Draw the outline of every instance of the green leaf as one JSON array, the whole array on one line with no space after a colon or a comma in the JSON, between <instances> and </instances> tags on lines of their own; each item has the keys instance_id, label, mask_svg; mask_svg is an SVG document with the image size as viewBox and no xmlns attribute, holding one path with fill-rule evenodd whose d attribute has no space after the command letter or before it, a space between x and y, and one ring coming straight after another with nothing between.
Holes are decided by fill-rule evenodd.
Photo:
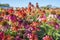
<instances>
[{"instance_id":1,"label":"green leaf","mask_svg":"<svg viewBox=\"0 0 60 40\"><path fill-rule=\"evenodd\" d=\"M42 27L40 27L40 31L38 31L36 32L38 36L38 38L39 40L43 38L41 37L44 37L46 34L45 29Z\"/></svg>"}]
</instances>

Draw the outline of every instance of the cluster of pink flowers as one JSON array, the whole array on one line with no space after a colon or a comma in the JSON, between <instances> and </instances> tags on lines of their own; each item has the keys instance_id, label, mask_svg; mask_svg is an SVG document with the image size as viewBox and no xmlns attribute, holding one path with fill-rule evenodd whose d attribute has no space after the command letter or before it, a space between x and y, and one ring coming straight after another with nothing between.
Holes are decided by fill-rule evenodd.
<instances>
[{"instance_id":1,"label":"cluster of pink flowers","mask_svg":"<svg viewBox=\"0 0 60 40\"><path fill-rule=\"evenodd\" d=\"M36 34L37 31L40 31L41 29L39 28L40 27L40 25L43 25L43 23L45 23L51 26L53 26L56 30L59 30L60 29L60 24L56 22L56 20L60 20L60 14L57 14L55 10L52 10L51 13L48 16L46 16L47 13L46 13L46 10L43 10L39 8L39 6L38 3L36 3L36 6L33 5L33 4L29 3L28 7L27 8L22 7L22 8L16 8L16 10L13 9L13 8L10 8L10 9L2 9L2 12L0 12L0 40L25 40L27 37L29 40L40 40L40 39L38 39L38 35ZM46 35L42 38L42 40L54 40L52 36ZM14 33L17 33L16 35ZM14 36L12 36L13 34ZM8 34L6 35L6 34ZM49 9L50 10L50 9ZM7 33L6 33L7 32Z\"/></svg>"}]
</instances>

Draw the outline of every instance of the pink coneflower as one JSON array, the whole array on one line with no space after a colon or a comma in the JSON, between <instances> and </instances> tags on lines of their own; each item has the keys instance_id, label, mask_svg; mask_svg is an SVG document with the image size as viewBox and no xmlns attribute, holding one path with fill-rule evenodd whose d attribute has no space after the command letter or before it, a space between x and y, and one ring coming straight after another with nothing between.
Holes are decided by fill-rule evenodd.
<instances>
[{"instance_id":1,"label":"pink coneflower","mask_svg":"<svg viewBox=\"0 0 60 40\"><path fill-rule=\"evenodd\" d=\"M58 24L56 24L55 27L56 30L60 29L60 25Z\"/></svg>"},{"instance_id":2,"label":"pink coneflower","mask_svg":"<svg viewBox=\"0 0 60 40\"><path fill-rule=\"evenodd\" d=\"M29 39L30 40L38 40L38 38L36 34L29 34L31 33L27 34L27 36Z\"/></svg>"},{"instance_id":3,"label":"pink coneflower","mask_svg":"<svg viewBox=\"0 0 60 40\"><path fill-rule=\"evenodd\" d=\"M43 37L43 40L52 40L54 39L50 36L46 35L47 36Z\"/></svg>"},{"instance_id":4,"label":"pink coneflower","mask_svg":"<svg viewBox=\"0 0 60 40\"><path fill-rule=\"evenodd\" d=\"M10 18L12 22L16 22L17 21L17 17L16 16L12 14Z\"/></svg>"},{"instance_id":5,"label":"pink coneflower","mask_svg":"<svg viewBox=\"0 0 60 40\"><path fill-rule=\"evenodd\" d=\"M42 15L38 17L37 20L41 21L46 22L46 16L44 15Z\"/></svg>"}]
</instances>

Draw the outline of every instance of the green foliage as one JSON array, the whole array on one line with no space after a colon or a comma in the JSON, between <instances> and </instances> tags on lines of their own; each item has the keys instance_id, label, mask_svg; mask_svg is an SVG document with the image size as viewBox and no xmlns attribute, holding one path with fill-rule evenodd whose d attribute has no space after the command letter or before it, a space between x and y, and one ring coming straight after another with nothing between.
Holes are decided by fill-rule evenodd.
<instances>
[{"instance_id":1,"label":"green foliage","mask_svg":"<svg viewBox=\"0 0 60 40\"><path fill-rule=\"evenodd\" d=\"M14 32L9 29L4 33L7 35L16 36L17 34L17 32Z\"/></svg>"},{"instance_id":2,"label":"green foliage","mask_svg":"<svg viewBox=\"0 0 60 40\"><path fill-rule=\"evenodd\" d=\"M39 27L41 28L40 31L37 31L38 39L41 40L39 39L43 40L41 39L46 35L45 30L43 27Z\"/></svg>"},{"instance_id":3,"label":"green foliage","mask_svg":"<svg viewBox=\"0 0 60 40\"><path fill-rule=\"evenodd\" d=\"M55 28L45 23L42 23L44 24L39 27L41 28L40 32L36 32L38 33L38 38L41 39L46 35L48 35L52 36L54 40L60 40L60 30L53 29Z\"/></svg>"},{"instance_id":4,"label":"green foliage","mask_svg":"<svg viewBox=\"0 0 60 40\"><path fill-rule=\"evenodd\" d=\"M9 7L9 4L0 4L0 6Z\"/></svg>"}]
</instances>

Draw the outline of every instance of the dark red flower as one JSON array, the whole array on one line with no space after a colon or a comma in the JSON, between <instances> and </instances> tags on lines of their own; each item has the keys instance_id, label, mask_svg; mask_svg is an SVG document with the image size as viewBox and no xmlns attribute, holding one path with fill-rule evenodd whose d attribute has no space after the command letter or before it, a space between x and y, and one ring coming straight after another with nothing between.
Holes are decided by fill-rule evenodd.
<instances>
[{"instance_id":1,"label":"dark red flower","mask_svg":"<svg viewBox=\"0 0 60 40\"><path fill-rule=\"evenodd\" d=\"M0 40L4 40L4 32L0 32Z\"/></svg>"}]
</instances>

